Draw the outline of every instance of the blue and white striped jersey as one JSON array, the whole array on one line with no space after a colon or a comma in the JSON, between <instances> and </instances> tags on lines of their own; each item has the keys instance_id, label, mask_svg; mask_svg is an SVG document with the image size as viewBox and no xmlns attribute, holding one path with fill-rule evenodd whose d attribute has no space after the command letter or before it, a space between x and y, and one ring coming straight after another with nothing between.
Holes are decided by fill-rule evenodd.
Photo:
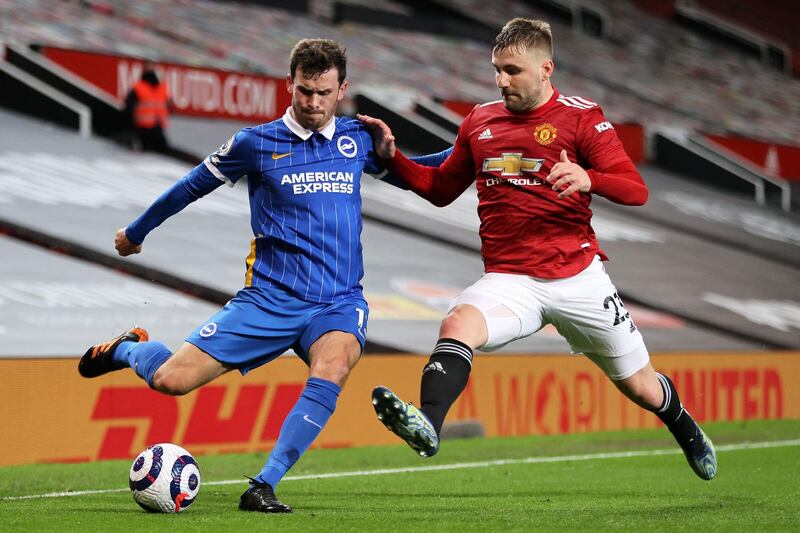
<instances>
[{"instance_id":1,"label":"blue and white striped jersey","mask_svg":"<svg viewBox=\"0 0 800 533\"><path fill-rule=\"evenodd\" d=\"M362 229L360 183L362 172L377 173L383 170L373 149L372 139L361 122L340 116L318 132L312 132L299 125L288 111L281 119L240 131L191 172L207 173L233 186L243 175L248 178L252 230L255 236L247 259L246 286L281 288L299 299L311 302L332 303L361 290L360 281L364 274L360 236Z\"/></svg>"}]
</instances>

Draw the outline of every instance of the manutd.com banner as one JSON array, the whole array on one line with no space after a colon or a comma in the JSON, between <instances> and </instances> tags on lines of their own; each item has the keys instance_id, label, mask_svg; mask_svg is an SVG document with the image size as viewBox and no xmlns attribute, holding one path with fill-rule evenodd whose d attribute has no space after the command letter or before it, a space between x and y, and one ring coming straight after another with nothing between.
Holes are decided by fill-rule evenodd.
<instances>
[{"instance_id":1,"label":"manutd.com banner","mask_svg":"<svg viewBox=\"0 0 800 533\"><path fill-rule=\"evenodd\" d=\"M168 63L157 63L156 71L160 79L166 83L177 114L223 118L254 122L268 122L280 116L291 103L283 79ZM124 101L129 91L140 78L145 64L138 59L112 55L71 50L43 46L40 51L44 56L104 91L117 100Z\"/></svg>"},{"instance_id":2,"label":"manutd.com banner","mask_svg":"<svg viewBox=\"0 0 800 533\"><path fill-rule=\"evenodd\" d=\"M0 360L0 423L5 437L0 442L0 465L46 462L72 462L105 459L130 459L149 444L166 441L176 442L196 454L263 451L273 447L284 418L303 389L307 368L295 357L283 357L242 377L235 371L184 397L171 397L151 391L130 371L120 371L91 381L78 377L75 359ZM448 421L480 420L489 436L505 436L651 428L659 426L657 418L628 402L600 372L583 357L480 355L476 357L469 386L451 411ZM800 418L800 352L773 353L757 352L732 355L692 354L654 356L655 367L673 378L685 406L701 421ZM420 371L428 358L424 356L366 356L358 365L339 399L336 413L313 446L320 448L394 444L399 443L376 419L370 403L370 390L379 383L391 387L402 396L417 401Z\"/></svg>"}]
</instances>

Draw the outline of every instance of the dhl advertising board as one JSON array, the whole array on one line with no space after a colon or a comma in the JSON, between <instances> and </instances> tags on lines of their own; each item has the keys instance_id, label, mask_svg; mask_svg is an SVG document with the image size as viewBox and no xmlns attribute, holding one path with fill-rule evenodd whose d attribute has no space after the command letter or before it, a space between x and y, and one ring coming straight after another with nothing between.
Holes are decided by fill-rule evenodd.
<instances>
[{"instance_id":1,"label":"dhl advertising board","mask_svg":"<svg viewBox=\"0 0 800 533\"><path fill-rule=\"evenodd\" d=\"M283 357L242 377L234 371L186 396L172 397L152 391L129 369L90 380L78 376L75 359L0 359L0 465L130 458L150 444L169 440L199 454L269 450L274 445L283 420L303 389L307 369L296 357ZM480 420L489 436L551 434L658 427L657 417L634 406L586 358L574 356L542 356L477 355L469 385L451 411L448 421ZM760 352L729 355L698 353L654 355L654 366L672 377L685 405L699 421L800 418L800 352ZM376 419L369 399L372 388L379 383L389 386L405 398L418 401L420 372L428 357L417 355L368 355L359 363L340 397L336 412L313 446L320 448L391 444L399 442Z\"/></svg>"}]
</instances>

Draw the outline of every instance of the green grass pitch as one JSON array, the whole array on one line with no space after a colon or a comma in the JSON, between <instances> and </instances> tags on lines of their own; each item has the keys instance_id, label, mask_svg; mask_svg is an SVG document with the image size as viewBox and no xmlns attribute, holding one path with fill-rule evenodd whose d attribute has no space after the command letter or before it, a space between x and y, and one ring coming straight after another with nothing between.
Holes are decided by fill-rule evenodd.
<instances>
[{"instance_id":1,"label":"green grass pitch","mask_svg":"<svg viewBox=\"0 0 800 533\"><path fill-rule=\"evenodd\" d=\"M120 461L67 465L38 465L0 468L0 531L246 531L250 528L274 531L478 531L587 530L800 531L800 421L766 421L758 422L708 424L705 428L718 447L719 474L712 482L704 482L693 474L666 430L538 437L445 441L438 456L423 461L404 445L370 448L310 451L279 486L277 495L296 510L291 515L268 515L237 511L238 497L247 486L243 475L257 473L266 456L259 454L198 457L203 481L198 499L186 512L174 516L144 513L133 501L126 487L129 462ZM93 494L20 499L18 497L58 492L117 489ZM779 446L751 448L749 443L782 441ZM344 472L352 475L312 479L306 476ZM379 470L406 468L418 468L407 472L375 473ZM671 453L653 455L652 450L666 450Z\"/></svg>"}]
</instances>

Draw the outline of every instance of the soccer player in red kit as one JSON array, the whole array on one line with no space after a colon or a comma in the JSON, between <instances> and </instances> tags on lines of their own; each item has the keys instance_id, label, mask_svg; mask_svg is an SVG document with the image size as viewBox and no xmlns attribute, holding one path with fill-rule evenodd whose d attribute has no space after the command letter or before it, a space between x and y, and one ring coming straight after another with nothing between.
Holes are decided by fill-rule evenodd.
<instances>
[{"instance_id":1,"label":"soccer player in red kit","mask_svg":"<svg viewBox=\"0 0 800 533\"><path fill-rule=\"evenodd\" d=\"M547 22L517 18L507 23L495 39L491 56L502 100L476 106L462 123L452 152L438 168L413 163L395 148L393 133L383 121L365 116L360 117L372 131L377 153L385 159L390 173L405 180L414 192L438 206L448 205L476 181L479 200L480 233L485 272L481 279L458 295L441 325L438 341L422 374L420 409L402 400L386 387L376 387L372 399L378 418L424 457L437 453L441 427L448 410L467 384L474 348L491 351L534 333L550 322L570 344L572 353L583 353L602 369L622 393L643 408L654 412L667 426L683 450L693 471L706 481L716 476L717 462L712 442L683 408L671 379L654 371L643 340L601 263L607 259L591 226L591 194L597 194L622 205L642 205L647 201L648 189L598 105L579 96L561 96L550 80L554 70L551 29Z\"/></svg>"}]
</instances>

